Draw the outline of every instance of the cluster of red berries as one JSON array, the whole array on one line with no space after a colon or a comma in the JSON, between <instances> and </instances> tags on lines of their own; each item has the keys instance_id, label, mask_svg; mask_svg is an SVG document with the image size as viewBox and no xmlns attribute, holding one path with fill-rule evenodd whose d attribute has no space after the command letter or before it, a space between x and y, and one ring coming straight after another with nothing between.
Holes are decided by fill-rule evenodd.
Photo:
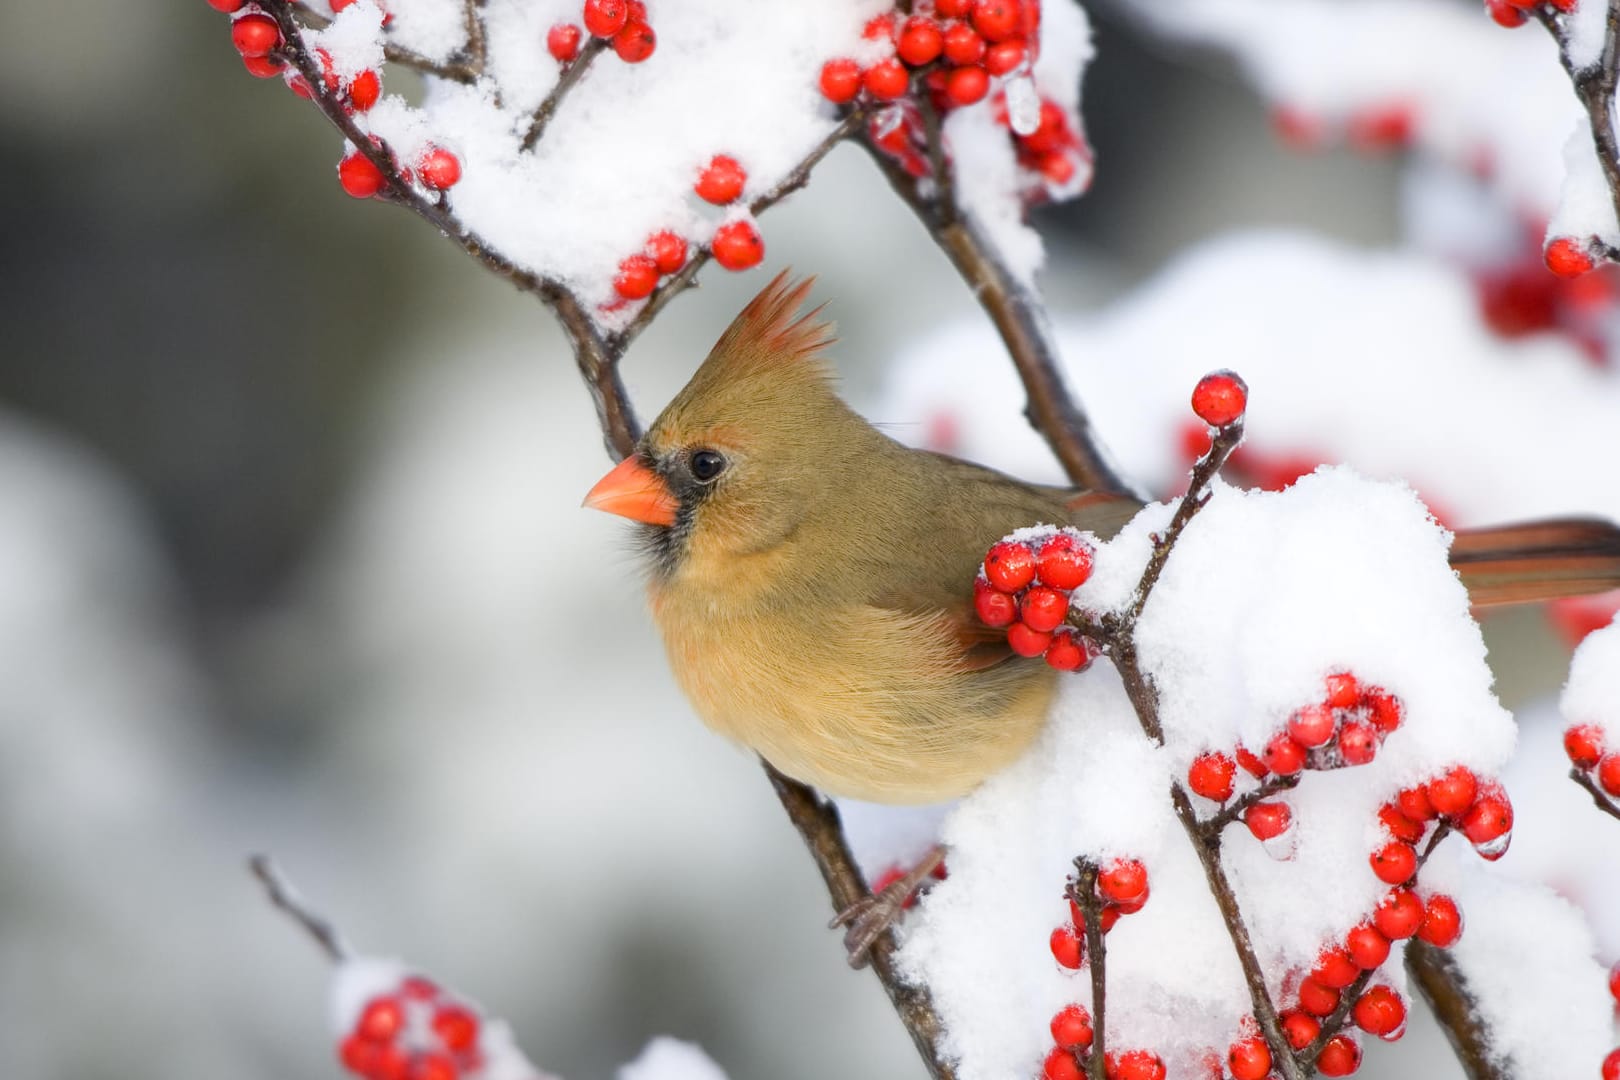
<instances>
[{"instance_id":1,"label":"cluster of red berries","mask_svg":"<svg viewBox=\"0 0 1620 1080\"><path fill-rule=\"evenodd\" d=\"M1493 21L1506 28L1513 28L1523 25L1538 8L1547 8L1554 12L1567 14L1574 11L1577 5L1577 0L1484 0L1485 11Z\"/></svg>"},{"instance_id":2,"label":"cluster of red berries","mask_svg":"<svg viewBox=\"0 0 1620 1080\"><path fill-rule=\"evenodd\" d=\"M1372 866L1380 878L1390 884L1400 884L1411 876L1397 877L1409 858L1415 861L1415 845L1423 839L1431 823L1442 820L1465 835L1480 856L1492 862L1504 856L1511 841L1514 816L1512 804L1499 782L1488 778L1482 781L1470 769L1458 765L1426 783L1405 789L1379 810L1379 819L1391 840L1372 855Z\"/></svg>"},{"instance_id":3,"label":"cluster of red berries","mask_svg":"<svg viewBox=\"0 0 1620 1080\"><path fill-rule=\"evenodd\" d=\"M583 28L572 23L558 23L549 29L546 40L548 52L560 63L569 64L579 56L584 34L609 41L616 54L626 63L639 63L651 56L656 48L656 36L648 20L646 4L640 0L584 0L581 18Z\"/></svg>"},{"instance_id":4,"label":"cluster of red berries","mask_svg":"<svg viewBox=\"0 0 1620 1080\"><path fill-rule=\"evenodd\" d=\"M1139 860L1129 859L1115 861L1098 873L1095 888L1096 897L1102 902L1099 911L1099 928L1102 933L1108 933L1122 916L1133 914L1141 910L1149 898L1148 871ZM1078 904L1070 899L1070 920L1052 930L1049 940L1051 952L1060 966L1072 970L1078 970L1084 963L1084 915Z\"/></svg>"},{"instance_id":5,"label":"cluster of red berries","mask_svg":"<svg viewBox=\"0 0 1620 1080\"><path fill-rule=\"evenodd\" d=\"M1340 133L1352 147L1367 153L1394 151L1403 148L1411 142L1416 128L1417 110L1410 101L1394 100L1357 108L1337 124L1307 110L1284 105L1273 110L1271 120L1274 132L1287 145L1297 150L1308 151L1323 148Z\"/></svg>"},{"instance_id":6,"label":"cluster of red berries","mask_svg":"<svg viewBox=\"0 0 1620 1080\"><path fill-rule=\"evenodd\" d=\"M1036 533L1026 530L1027 539L1003 539L990 548L974 584L975 613L989 627L1006 628L1009 646L1022 657L1044 656L1048 664L1061 671L1083 670L1098 653L1094 643L1064 625L1069 607L1070 593L1090 578L1094 550L1081 533L1072 529L1049 529Z\"/></svg>"},{"instance_id":7,"label":"cluster of red berries","mask_svg":"<svg viewBox=\"0 0 1620 1080\"><path fill-rule=\"evenodd\" d=\"M677 273L687 262L687 243L681 236L667 230L654 233L647 241L642 252L625 258L619 265L619 272L614 281L614 287L619 296L627 300L643 299L654 291L662 277Z\"/></svg>"},{"instance_id":8,"label":"cluster of red berries","mask_svg":"<svg viewBox=\"0 0 1620 1080\"><path fill-rule=\"evenodd\" d=\"M413 168L405 168L400 175L408 184L414 180L431 191L444 191L459 181L461 174L460 160L451 151L429 143L418 156ZM387 186L386 176L371 159L355 150L340 161L338 170L340 183L346 193L356 198L369 198L377 195ZM372 137L373 144L393 156L381 139Z\"/></svg>"},{"instance_id":9,"label":"cluster of red berries","mask_svg":"<svg viewBox=\"0 0 1620 1080\"><path fill-rule=\"evenodd\" d=\"M613 284L621 302L642 300L654 291L663 277L677 273L687 263L688 249L686 239L666 230L651 235L642 252L627 257L621 261ZM735 271L747 270L762 261L764 252L763 241L750 218L739 218L724 223L717 228L710 244L711 254L722 267ZM747 183L747 170L734 156L716 153L701 169L693 185L694 192L705 201L718 206L733 205L740 199Z\"/></svg>"},{"instance_id":10,"label":"cluster of red berries","mask_svg":"<svg viewBox=\"0 0 1620 1080\"><path fill-rule=\"evenodd\" d=\"M1054 100L1042 98L1036 127L1027 134L1012 131L1018 163L1026 170L1039 176L1044 183L1040 186L1025 190L1028 196L1043 194L1053 189L1068 189L1085 166L1087 176L1092 158L1090 148L1071 121L1068 111ZM1010 117L1004 102L998 102L996 115L999 122L1010 127Z\"/></svg>"},{"instance_id":11,"label":"cluster of red berries","mask_svg":"<svg viewBox=\"0 0 1620 1080\"><path fill-rule=\"evenodd\" d=\"M1086 1075L1082 1059L1093 1038L1090 1014L1080 1005L1072 1005L1052 1019L1052 1032L1059 1045L1049 1052L1043 1067L1043 1076L1048 1080L1081 1080ZM1104 1074L1107 1080L1165 1080L1167 1070L1161 1058L1150 1050L1134 1049L1123 1051L1109 1051L1104 1056ZM1065 1046L1062 1041L1083 1036L1085 1045Z\"/></svg>"},{"instance_id":12,"label":"cluster of red berries","mask_svg":"<svg viewBox=\"0 0 1620 1080\"><path fill-rule=\"evenodd\" d=\"M481 1025L478 1013L445 995L434 983L417 975L404 978L393 992L374 997L364 1005L351 1030L340 1042L338 1056L345 1069L366 1080L456 1080L477 1072L485 1064L479 1048Z\"/></svg>"},{"instance_id":13,"label":"cluster of red berries","mask_svg":"<svg viewBox=\"0 0 1620 1080\"><path fill-rule=\"evenodd\" d=\"M864 68L853 58L834 58L824 64L820 78L821 93L832 102L845 105L864 93L874 101L897 101L910 93L912 72L925 68L924 85L941 111L976 103L988 96L991 78L1028 68L1038 47L1040 7L1037 0L923 0L902 23L894 11L871 19L862 33L867 40L883 43L890 54Z\"/></svg>"},{"instance_id":14,"label":"cluster of red berries","mask_svg":"<svg viewBox=\"0 0 1620 1080\"><path fill-rule=\"evenodd\" d=\"M1564 735L1564 747L1575 768L1593 774L1598 785L1609 796L1620 799L1620 751L1606 749L1604 728L1594 724L1577 724L1568 728Z\"/></svg>"}]
</instances>

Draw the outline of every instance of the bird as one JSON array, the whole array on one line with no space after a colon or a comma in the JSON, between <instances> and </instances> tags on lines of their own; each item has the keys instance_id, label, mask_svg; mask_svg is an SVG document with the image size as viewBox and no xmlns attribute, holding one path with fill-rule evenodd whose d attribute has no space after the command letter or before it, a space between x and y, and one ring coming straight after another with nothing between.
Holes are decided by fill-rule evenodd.
<instances>
[{"instance_id":1,"label":"bird","mask_svg":"<svg viewBox=\"0 0 1620 1080\"><path fill-rule=\"evenodd\" d=\"M971 585L991 544L1016 529L1039 523L1076 526L1108 541L1144 506L1135 496L1027 483L982 465L902 444L872 426L838 397L826 353L834 334L820 307L801 313L814 279L794 280L784 270L745 307L628 455L589 491L583 505L637 522L651 609L679 685L707 726L757 752L773 769L828 794L887 804L935 803L962 796L1022 754L1041 732L1060 674L1044 663L1018 661L1004 634L976 618ZM1476 605L1531 601L1620 587L1620 528L1599 519L1569 518L1459 532L1450 554ZM897 883L837 914L853 967L899 914L901 904L944 856L938 846Z\"/></svg>"},{"instance_id":2,"label":"bird","mask_svg":"<svg viewBox=\"0 0 1620 1080\"><path fill-rule=\"evenodd\" d=\"M648 572L649 603L676 679L700 716L714 730L753 749L776 769L825 793L887 804L935 803L960 796L1021 755L1040 733L1059 675L1046 664L1016 661L1003 632L981 624L973 612L971 584L989 546L1008 532L1037 523L1073 525L1111 539L1144 505L1132 496L1027 483L984 466L902 444L871 425L837 396L825 352L834 335L820 308L800 314L814 279L793 281L784 270L744 308L628 456L589 491L584 505L638 521ZM1602 520L1562 519L1459 533L1451 555L1476 604L1520 602L1620 586L1620 530Z\"/></svg>"}]
</instances>

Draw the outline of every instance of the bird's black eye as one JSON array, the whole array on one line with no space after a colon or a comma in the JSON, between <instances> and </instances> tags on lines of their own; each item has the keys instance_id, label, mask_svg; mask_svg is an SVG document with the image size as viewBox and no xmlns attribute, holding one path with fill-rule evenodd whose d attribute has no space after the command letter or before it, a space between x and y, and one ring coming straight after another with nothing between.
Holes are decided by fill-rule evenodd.
<instances>
[{"instance_id":1,"label":"bird's black eye","mask_svg":"<svg viewBox=\"0 0 1620 1080\"><path fill-rule=\"evenodd\" d=\"M706 483L711 482L719 476L726 466L726 459L720 454L711 450L702 449L691 453L690 464L692 473L699 482Z\"/></svg>"}]
</instances>

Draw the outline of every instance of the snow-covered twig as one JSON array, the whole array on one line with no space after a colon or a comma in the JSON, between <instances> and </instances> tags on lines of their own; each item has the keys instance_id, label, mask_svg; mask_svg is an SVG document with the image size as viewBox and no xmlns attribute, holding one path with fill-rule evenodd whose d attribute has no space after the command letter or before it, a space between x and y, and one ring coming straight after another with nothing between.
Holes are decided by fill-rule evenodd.
<instances>
[{"instance_id":1,"label":"snow-covered twig","mask_svg":"<svg viewBox=\"0 0 1620 1080\"><path fill-rule=\"evenodd\" d=\"M563 99L578 81L582 78L593 62L608 46L609 39L592 36L583 47L576 58L568 63L552 89L537 107L521 145L524 151L532 150L538 142Z\"/></svg>"},{"instance_id":2,"label":"snow-covered twig","mask_svg":"<svg viewBox=\"0 0 1620 1080\"><path fill-rule=\"evenodd\" d=\"M1570 770L1570 779L1589 793L1598 809L1611 816L1620 819L1620 806L1603 791L1588 772L1577 767Z\"/></svg>"},{"instance_id":3,"label":"snow-covered twig","mask_svg":"<svg viewBox=\"0 0 1620 1080\"><path fill-rule=\"evenodd\" d=\"M349 958L351 952L332 924L326 919L316 914L308 907L268 855L252 855L249 860L249 869L262 884L271 903L290 917L314 940L331 961L338 964Z\"/></svg>"},{"instance_id":4,"label":"snow-covered twig","mask_svg":"<svg viewBox=\"0 0 1620 1080\"><path fill-rule=\"evenodd\" d=\"M1534 13L1557 42L1561 62L1587 115L1597 157L1610 193L1617 221L1620 221L1620 143L1614 128L1615 92L1620 79L1620 0L1608 0L1602 49L1594 63L1578 67L1572 56L1569 23L1570 16L1556 13L1548 5L1538 5ZM1604 256L1611 260L1620 259L1620 251L1605 244Z\"/></svg>"},{"instance_id":5,"label":"snow-covered twig","mask_svg":"<svg viewBox=\"0 0 1620 1080\"><path fill-rule=\"evenodd\" d=\"M389 63L396 63L422 73L454 82L465 84L475 83L481 75L484 66L481 39L475 62L471 59L457 59L446 62L435 61L421 54L390 42L384 44L384 59ZM299 0L293 0L292 7L296 9L302 21L313 29L323 29L331 23L330 18ZM272 5L265 3L264 8L269 9ZM284 34L287 27L283 24Z\"/></svg>"}]
</instances>

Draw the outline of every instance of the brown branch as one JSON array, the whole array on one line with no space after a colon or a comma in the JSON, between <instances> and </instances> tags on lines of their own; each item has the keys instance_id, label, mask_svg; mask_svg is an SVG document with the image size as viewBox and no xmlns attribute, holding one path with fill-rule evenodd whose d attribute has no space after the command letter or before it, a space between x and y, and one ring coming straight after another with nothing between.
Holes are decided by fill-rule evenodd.
<instances>
[{"instance_id":1,"label":"brown branch","mask_svg":"<svg viewBox=\"0 0 1620 1080\"><path fill-rule=\"evenodd\" d=\"M531 151L540 139L564 98L582 78L593 62L608 46L608 39L591 36L578 55L562 71L557 82L535 111L521 145L523 152Z\"/></svg>"},{"instance_id":2,"label":"brown branch","mask_svg":"<svg viewBox=\"0 0 1620 1080\"><path fill-rule=\"evenodd\" d=\"M1572 83L1576 96L1586 113L1596 155L1610 193L1617 226L1620 226L1620 144L1616 138L1614 123L1616 85L1620 75L1620 0L1609 0L1606 13L1604 44L1597 62L1584 68L1576 68L1570 55L1567 22L1569 16L1556 13L1547 5L1536 5L1533 12L1557 43L1561 63ZM1604 256L1612 261L1620 257L1620 252L1605 244Z\"/></svg>"},{"instance_id":3,"label":"brown branch","mask_svg":"<svg viewBox=\"0 0 1620 1080\"><path fill-rule=\"evenodd\" d=\"M1105 1042L1106 1008L1106 941L1101 925L1101 903L1095 887L1100 867L1088 859L1080 856L1073 861L1078 873L1066 889L1067 896L1082 913L1086 947L1086 962L1089 968L1092 996L1092 1019L1093 1041L1085 1060L1085 1068L1092 1080L1105 1080L1106 1046Z\"/></svg>"},{"instance_id":4,"label":"brown branch","mask_svg":"<svg viewBox=\"0 0 1620 1080\"><path fill-rule=\"evenodd\" d=\"M957 224L961 215L956 201L951 167L946 152L941 119L926 88L918 97L920 110L923 120L932 177L936 188L933 199L942 224L948 225Z\"/></svg>"},{"instance_id":5,"label":"brown branch","mask_svg":"<svg viewBox=\"0 0 1620 1080\"><path fill-rule=\"evenodd\" d=\"M464 51L467 58L467 66L479 76L485 70L487 59L487 32L485 18L486 0L464 0L464 23L467 42Z\"/></svg>"},{"instance_id":6,"label":"brown branch","mask_svg":"<svg viewBox=\"0 0 1620 1080\"><path fill-rule=\"evenodd\" d=\"M1139 583L1128 618L1132 626L1144 608L1174 545L1192 518L1209 499L1208 485L1241 440L1243 432L1243 420L1241 416L1234 421L1219 428L1209 448L1194 466L1187 494L1183 497L1165 533L1155 539L1153 551Z\"/></svg>"},{"instance_id":7,"label":"brown branch","mask_svg":"<svg viewBox=\"0 0 1620 1080\"><path fill-rule=\"evenodd\" d=\"M1239 819L1253 805L1281 792L1293 789L1300 781L1303 774L1297 773L1289 776L1275 775L1265 781L1258 787L1233 801L1213 816L1201 822L1200 829L1207 840L1218 837L1226 826Z\"/></svg>"},{"instance_id":8,"label":"brown branch","mask_svg":"<svg viewBox=\"0 0 1620 1080\"><path fill-rule=\"evenodd\" d=\"M1571 779L1590 794L1594 803L1598 809L1611 816L1620 819L1620 806L1603 791L1587 772L1577 767L1572 767L1569 774Z\"/></svg>"},{"instance_id":9,"label":"brown branch","mask_svg":"<svg viewBox=\"0 0 1620 1080\"><path fill-rule=\"evenodd\" d=\"M322 950L333 963L341 963L350 957L350 951L332 924L326 919L316 914L307 906L270 857L261 854L250 856L249 863L250 871L262 884L271 903L290 917Z\"/></svg>"},{"instance_id":10,"label":"brown branch","mask_svg":"<svg viewBox=\"0 0 1620 1080\"><path fill-rule=\"evenodd\" d=\"M1450 953L1413 938L1407 945L1406 958L1407 970L1450 1042L1469 1080L1509 1080L1511 1074L1491 1052L1488 1029L1480 1014L1477 1002L1469 990L1467 980Z\"/></svg>"},{"instance_id":11,"label":"brown branch","mask_svg":"<svg viewBox=\"0 0 1620 1080\"><path fill-rule=\"evenodd\" d=\"M798 830L824 880L835 912L845 910L870 895L845 840L837 809L820 799L812 789L789 778L762 760L762 765L794 827ZM896 942L892 929L879 937L868 951L869 962L917 1048L931 1076L939 1080L955 1080L955 1067L943 1058L938 1046L942 1028L926 989L903 982L894 963Z\"/></svg>"},{"instance_id":12,"label":"brown branch","mask_svg":"<svg viewBox=\"0 0 1620 1080\"><path fill-rule=\"evenodd\" d=\"M1072 481L1085 489L1129 494L1133 490L1117 472L1083 409L1067 390L1059 368L1058 352L1042 307L1030 289L1016 279L991 244L970 220L947 221L938 203L924 195L917 181L868 139L861 140L898 195L905 201L949 258L993 322L1024 385L1027 396L1026 418L1047 442Z\"/></svg>"}]
</instances>

